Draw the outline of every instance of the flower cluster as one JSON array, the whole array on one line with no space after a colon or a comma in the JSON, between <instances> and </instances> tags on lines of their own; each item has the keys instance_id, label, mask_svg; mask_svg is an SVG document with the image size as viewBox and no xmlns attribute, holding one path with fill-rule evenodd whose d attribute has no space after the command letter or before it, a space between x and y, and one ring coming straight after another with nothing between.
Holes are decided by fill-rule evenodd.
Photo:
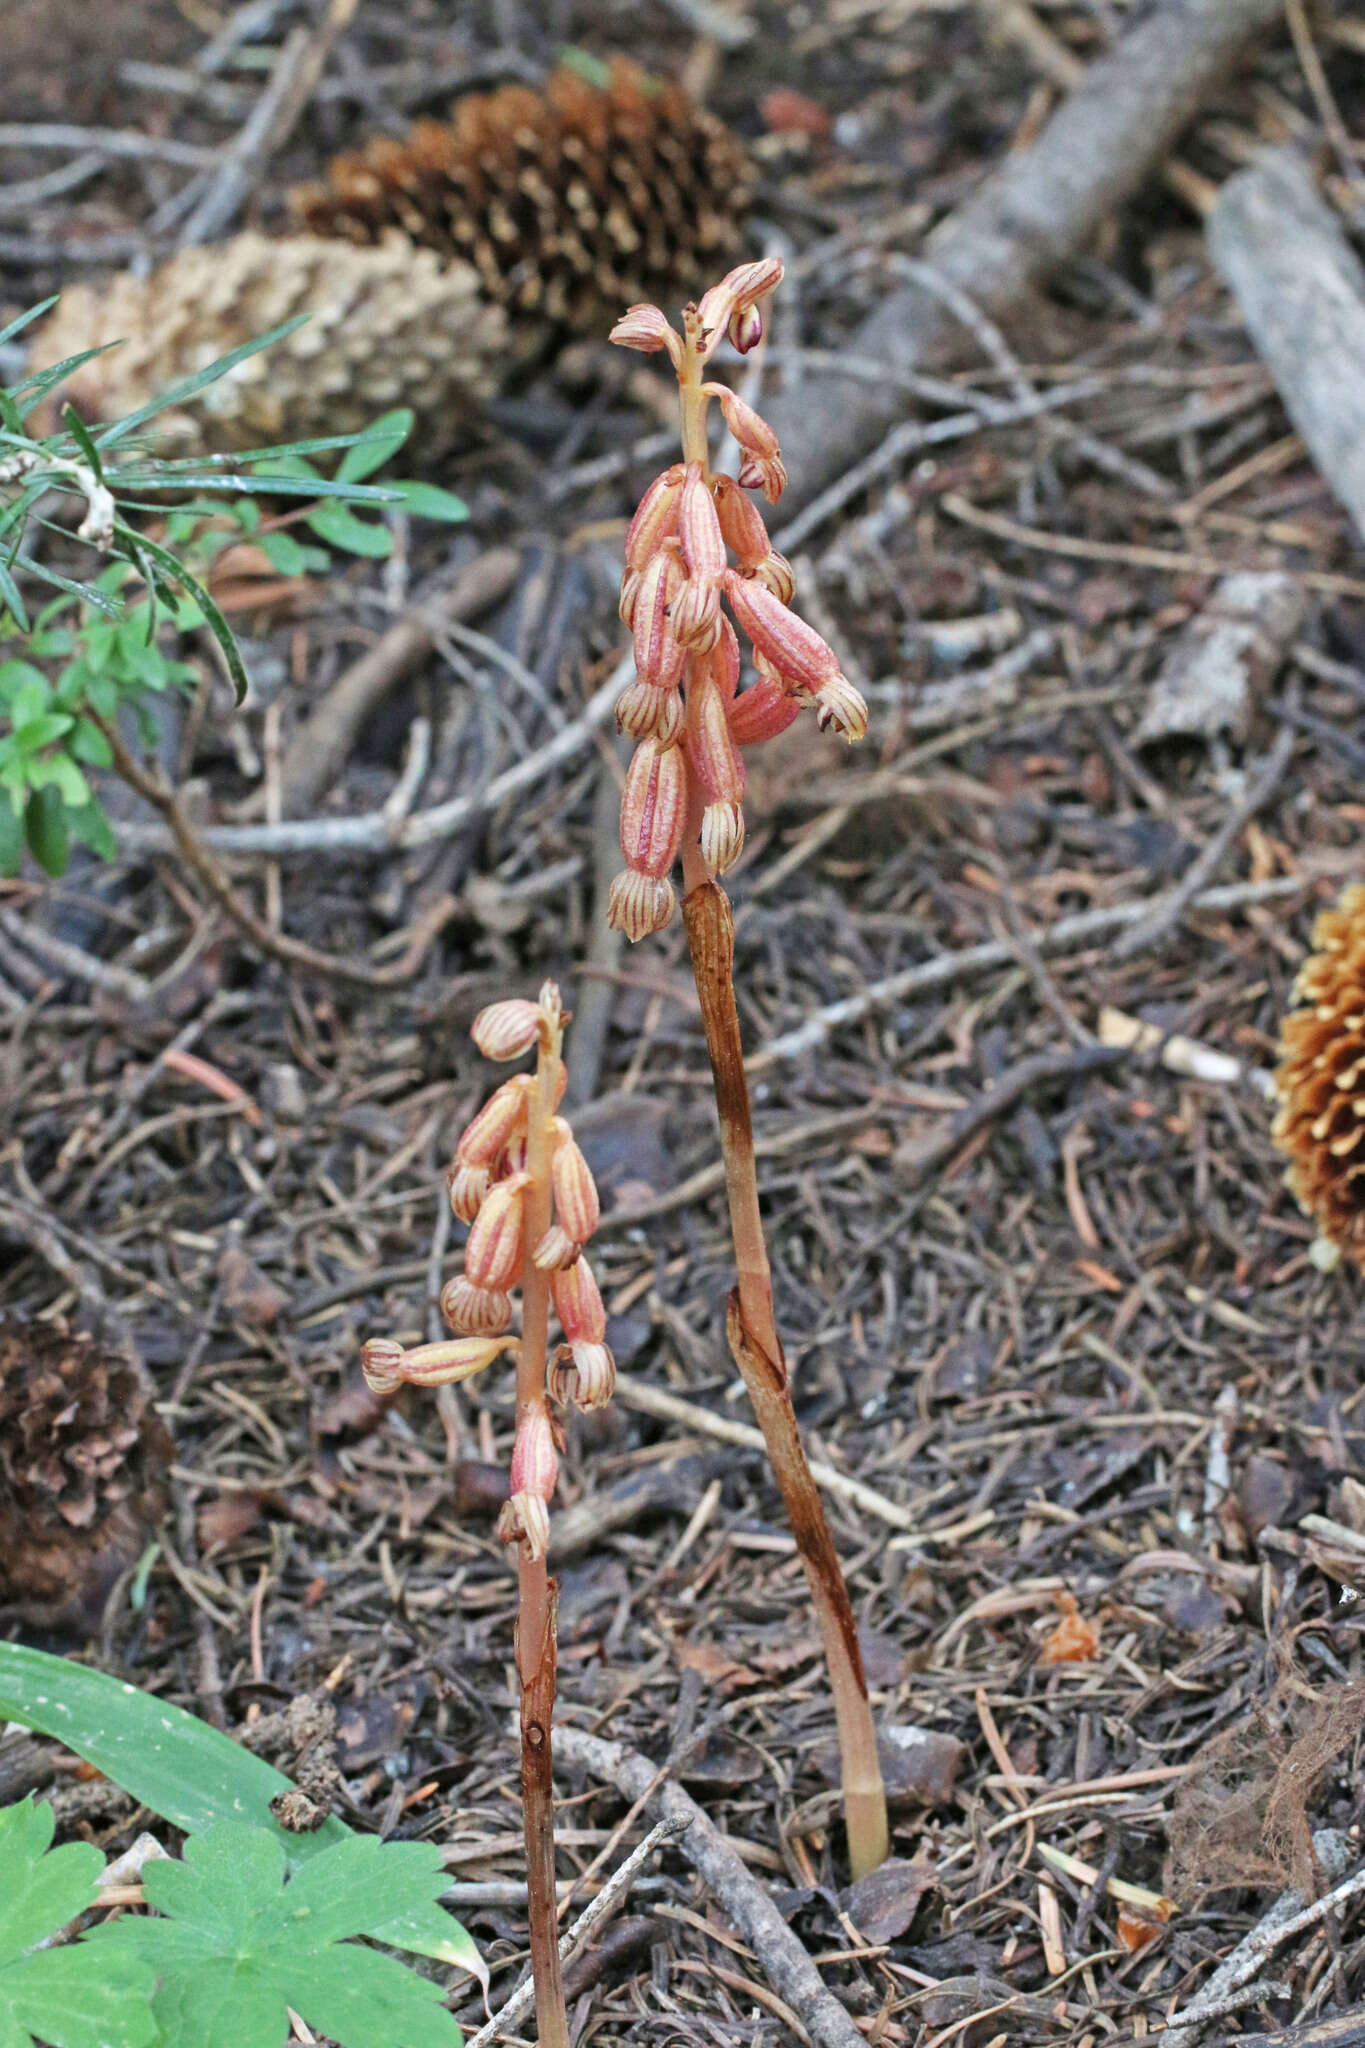
<instances>
[{"instance_id":1,"label":"flower cluster","mask_svg":"<svg viewBox=\"0 0 1365 2048\"><path fill-rule=\"evenodd\" d=\"M665 469L647 488L627 532L619 614L632 631L636 678L617 703L617 725L637 742L623 792L620 838L627 866L609 891L608 920L634 941L668 923L675 905L670 873L687 836L693 836L708 874L721 874L737 860L744 842L742 747L783 732L804 705L814 705L819 723L855 741L867 732L867 708L824 639L790 609L796 586L791 564L772 548L763 518L748 492L757 490L775 504L787 481L775 434L758 413L724 384L704 380L701 372L725 336L744 354L763 337L763 304L781 279L781 261L766 258L740 266L684 311L681 336L654 305L633 306L612 331L611 340L643 352L667 349L680 385L684 460ZM707 410L714 398L743 456L737 479L711 473L707 459ZM740 645L726 606L751 645L757 680L740 693Z\"/></svg>"},{"instance_id":2,"label":"flower cluster","mask_svg":"<svg viewBox=\"0 0 1365 2048\"><path fill-rule=\"evenodd\" d=\"M446 1181L452 1210L469 1228L462 1274L445 1283L439 1302L452 1339L407 1349L391 1339L372 1339L363 1347L362 1366L371 1390L387 1395L403 1384L442 1385L472 1377L506 1350L526 1363L535 1344L544 1364L528 1394L519 1368L517 1427L512 1457L509 1501L498 1526L504 1540L523 1542L530 1557L543 1557L548 1539L548 1505L557 1479L558 1430L545 1399L591 1411L608 1403L615 1388L615 1364L606 1342L606 1315L601 1293L582 1248L598 1226L601 1205L591 1171L559 1107L567 1079L560 1048L565 1017L556 985L547 981L537 1002L510 1000L494 1003L477 1016L471 1034L486 1058L505 1062L538 1048L537 1072L518 1074L497 1089L460 1135ZM559 1322L564 1340L546 1357L546 1295ZM513 1287L522 1288L523 1336L511 1337Z\"/></svg>"}]
</instances>

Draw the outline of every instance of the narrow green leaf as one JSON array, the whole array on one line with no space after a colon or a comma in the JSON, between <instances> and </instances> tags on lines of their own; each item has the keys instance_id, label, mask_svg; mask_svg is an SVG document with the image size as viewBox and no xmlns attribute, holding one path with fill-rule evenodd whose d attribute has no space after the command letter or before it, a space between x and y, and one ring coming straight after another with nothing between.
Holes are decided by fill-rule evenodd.
<instances>
[{"instance_id":1,"label":"narrow green leaf","mask_svg":"<svg viewBox=\"0 0 1365 2048\"><path fill-rule=\"evenodd\" d=\"M304 324L308 315L298 315L278 325L263 335L242 344L192 375L177 381L142 406L103 429L97 439L101 447L111 446L158 413L191 397L219 379L240 362L259 352Z\"/></svg>"},{"instance_id":2,"label":"narrow green leaf","mask_svg":"<svg viewBox=\"0 0 1365 2048\"><path fill-rule=\"evenodd\" d=\"M68 432L77 443L87 464L93 472L97 482L104 483L103 465L98 451L90 435L87 425L71 404L67 403L63 410L63 422Z\"/></svg>"},{"instance_id":3,"label":"narrow green leaf","mask_svg":"<svg viewBox=\"0 0 1365 2048\"><path fill-rule=\"evenodd\" d=\"M40 318L57 303L58 295L53 294L37 305L18 315L0 330L0 346L9 341L31 323Z\"/></svg>"},{"instance_id":4,"label":"narrow green leaf","mask_svg":"<svg viewBox=\"0 0 1365 2048\"><path fill-rule=\"evenodd\" d=\"M248 680L235 639L224 617L207 590L169 551L139 535L119 521L115 525L116 538L123 543L122 552L135 561L141 552L161 569L169 582L187 592L201 608L204 621L223 653L238 705L244 701L248 692Z\"/></svg>"}]
</instances>

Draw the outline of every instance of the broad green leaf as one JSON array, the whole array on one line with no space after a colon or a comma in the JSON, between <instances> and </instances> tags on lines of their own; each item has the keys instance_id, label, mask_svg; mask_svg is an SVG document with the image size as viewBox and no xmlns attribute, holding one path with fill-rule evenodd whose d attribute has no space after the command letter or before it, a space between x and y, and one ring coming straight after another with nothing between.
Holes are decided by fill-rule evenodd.
<instances>
[{"instance_id":1,"label":"broad green leaf","mask_svg":"<svg viewBox=\"0 0 1365 2048\"><path fill-rule=\"evenodd\" d=\"M113 860L117 853L117 844L107 816L99 802L93 799L84 805L67 811L67 824L72 837L85 845L101 859Z\"/></svg>"},{"instance_id":2,"label":"broad green leaf","mask_svg":"<svg viewBox=\"0 0 1365 2048\"><path fill-rule=\"evenodd\" d=\"M313 572L325 572L329 564L329 558L323 550L301 544L290 532L274 531L261 534L257 543L265 557L279 574L289 576L301 576Z\"/></svg>"},{"instance_id":3,"label":"broad green leaf","mask_svg":"<svg viewBox=\"0 0 1365 2048\"><path fill-rule=\"evenodd\" d=\"M27 845L41 867L54 879L64 874L69 856L70 839L65 804L56 787L46 786L31 790L25 809L24 824Z\"/></svg>"},{"instance_id":4,"label":"broad green leaf","mask_svg":"<svg viewBox=\"0 0 1365 2048\"><path fill-rule=\"evenodd\" d=\"M280 1828L269 1809L271 1799L291 1786L288 1778L224 1734L173 1705L105 1674L28 1646L0 1643L0 1720L11 1719L63 1742L155 1813L187 1833L202 1833L215 1823L233 1819L254 1823L272 1833L292 1867L299 1867L353 1834L340 1820L331 1817L313 1834L293 1834ZM486 1982L485 1966L466 1930L446 1911L431 1903L418 1911L402 1908L373 1929L375 1939L464 1969Z\"/></svg>"},{"instance_id":5,"label":"broad green leaf","mask_svg":"<svg viewBox=\"0 0 1365 2048\"><path fill-rule=\"evenodd\" d=\"M395 485L401 496L406 509L412 516L448 523L458 523L467 519L469 515L467 504L457 496L437 486L417 481L402 481Z\"/></svg>"},{"instance_id":6,"label":"broad green leaf","mask_svg":"<svg viewBox=\"0 0 1365 2048\"><path fill-rule=\"evenodd\" d=\"M165 2048L281 2048L288 2034L288 2008L347 2048L459 2048L460 2030L442 2003L442 1987L371 1948L347 1944L391 1908L429 1908L445 1883L439 1851L430 1844L384 1844L373 1838L349 1837L321 1852L289 1882L281 1846L262 1830L227 1821L186 1841L183 1862L149 1862L142 1876L147 1899L163 1919L124 1917L91 1933L90 1944L149 1964L163 1981L154 2003Z\"/></svg>"},{"instance_id":7,"label":"broad green leaf","mask_svg":"<svg viewBox=\"0 0 1365 2048\"><path fill-rule=\"evenodd\" d=\"M330 545L345 552L376 559L386 558L392 551L393 539L387 528L375 522L359 518L345 505L330 502L320 505L307 516L307 523L311 530Z\"/></svg>"},{"instance_id":8,"label":"broad green leaf","mask_svg":"<svg viewBox=\"0 0 1365 2048\"><path fill-rule=\"evenodd\" d=\"M376 419L344 455L335 472L335 480L339 483L354 483L370 475L392 457L408 438L416 417L410 409L398 408Z\"/></svg>"},{"instance_id":9,"label":"broad green leaf","mask_svg":"<svg viewBox=\"0 0 1365 2048\"><path fill-rule=\"evenodd\" d=\"M87 1943L44 1949L40 1945L97 1902L103 1857L93 1845L81 1843L50 1849L55 1824L52 1806L29 1799L0 1812L0 2039L3 2048L29 2048L35 2038L56 2048L149 2048L157 2033L150 2003L156 1979L151 1968L129 1952L101 1956Z\"/></svg>"}]
</instances>

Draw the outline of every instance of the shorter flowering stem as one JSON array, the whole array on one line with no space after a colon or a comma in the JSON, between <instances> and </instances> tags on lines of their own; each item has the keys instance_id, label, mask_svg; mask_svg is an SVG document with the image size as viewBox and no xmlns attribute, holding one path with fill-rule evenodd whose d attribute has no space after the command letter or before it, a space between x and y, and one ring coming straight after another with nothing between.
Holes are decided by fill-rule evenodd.
<instances>
[{"instance_id":1,"label":"shorter flowering stem","mask_svg":"<svg viewBox=\"0 0 1365 2048\"><path fill-rule=\"evenodd\" d=\"M568 2048L569 2040L558 1940L551 1739L556 1683L557 1582L549 1578L544 1555L530 1557L527 1544L518 1546L519 1610L515 1654L520 1686L521 1776L531 1949L540 2048ZM543 1025L537 1070L528 1114L526 1168L530 1181L525 1200L525 1249L522 1279L523 1323L516 1392L518 1435L545 1417L550 1285L548 1275L535 1265L533 1254L552 1218L551 1129L557 1097L562 1030Z\"/></svg>"},{"instance_id":2,"label":"shorter flowering stem","mask_svg":"<svg viewBox=\"0 0 1365 2048\"><path fill-rule=\"evenodd\" d=\"M808 1579L829 1670L839 1736L846 1827L851 1870L855 1880L884 1861L889 1847L887 1813L875 1732L852 1606L819 1492L811 1473L791 1400L788 1372L774 1317L770 1268L761 1224L752 1125L733 979L733 918L727 893L705 873L689 842L684 849L684 919L713 1072L738 1281L727 1310L727 1338L755 1412Z\"/></svg>"}]
</instances>

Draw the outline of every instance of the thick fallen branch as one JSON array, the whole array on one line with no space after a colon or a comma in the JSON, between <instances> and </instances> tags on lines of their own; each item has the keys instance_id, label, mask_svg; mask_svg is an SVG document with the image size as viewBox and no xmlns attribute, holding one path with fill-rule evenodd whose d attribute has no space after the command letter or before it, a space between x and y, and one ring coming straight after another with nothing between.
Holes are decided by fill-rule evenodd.
<instances>
[{"instance_id":1,"label":"thick fallen branch","mask_svg":"<svg viewBox=\"0 0 1365 2048\"><path fill-rule=\"evenodd\" d=\"M1208 222L1207 237L1211 258L1234 293L1256 349L1273 376L1285 408L1324 479L1365 538L1365 388L1360 373L1365 357L1365 272L1334 213L1318 193L1306 164L1291 149L1268 151L1225 184Z\"/></svg>"},{"instance_id":2,"label":"thick fallen branch","mask_svg":"<svg viewBox=\"0 0 1365 2048\"><path fill-rule=\"evenodd\" d=\"M774 1990L799 2016L811 2038L823 2048L867 2048L846 2009L826 1989L808 1955L781 1916L765 1889L747 1870L739 1857L682 1787L667 1780L650 1794L659 1772L640 1753L572 1727L555 1728L556 1762L576 1765L633 1801L645 1799L658 1818L685 1820L691 1824L677 1846L712 1891L737 1931L754 1953Z\"/></svg>"},{"instance_id":3,"label":"thick fallen branch","mask_svg":"<svg viewBox=\"0 0 1365 2048\"><path fill-rule=\"evenodd\" d=\"M310 810L341 773L361 728L382 699L437 640L446 624L466 622L497 602L509 590L519 570L520 556L511 548L493 548L461 570L447 592L419 604L388 628L368 651L336 680L289 742L281 769L282 800L285 811L296 814Z\"/></svg>"},{"instance_id":4,"label":"thick fallen branch","mask_svg":"<svg viewBox=\"0 0 1365 2048\"><path fill-rule=\"evenodd\" d=\"M1173 0L1157 8L1096 61L1032 146L1013 153L968 201L934 228L922 253L937 272L987 310L1000 314L1086 244L1105 216L1126 199L1161 160L1217 82L1235 64L1252 38L1280 16L1280 0ZM768 410L797 485L788 500L793 508L815 494L901 421L904 401L891 376L882 386L822 372L818 405L798 386ZM901 374L962 349L962 331L939 298L915 284L893 294L855 331L848 353Z\"/></svg>"}]
</instances>

